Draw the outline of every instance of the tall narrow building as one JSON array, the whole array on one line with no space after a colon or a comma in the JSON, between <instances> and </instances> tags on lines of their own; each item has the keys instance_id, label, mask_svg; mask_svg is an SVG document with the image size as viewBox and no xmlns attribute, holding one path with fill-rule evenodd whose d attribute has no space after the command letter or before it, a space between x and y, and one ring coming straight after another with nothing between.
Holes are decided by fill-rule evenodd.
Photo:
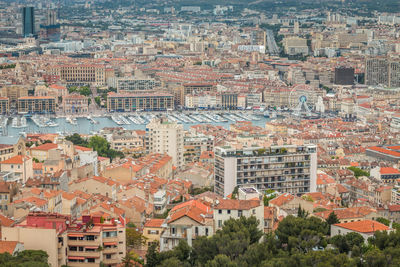
<instances>
[{"instance_id":1,"label":"tall narrow building","mask_svg":"<svg viewBox=\"0 0 400 267\"><path fill-rule=\"evenodd\" d=\"M171 122L164 118L155 118L146 126L146 130L148 141L148 148L150 152L157 153L165 153L172 157L173 163L176 167L182 167L184 163L183 150L184 152L184 140L183 136L184 134L183 125L175 122Z\"/></svg>"},{"instance_id":2,"label":"tall narrow building","mask_svg":"<svg viewBox=\"0 0 400 267\"><path fill-rule=\"evenodd\" d=\"M23 36L26 37L35 35L35 24L34 11L34 7L23 7L22 10L22 18Z\"/></svg>"}]
</instances>

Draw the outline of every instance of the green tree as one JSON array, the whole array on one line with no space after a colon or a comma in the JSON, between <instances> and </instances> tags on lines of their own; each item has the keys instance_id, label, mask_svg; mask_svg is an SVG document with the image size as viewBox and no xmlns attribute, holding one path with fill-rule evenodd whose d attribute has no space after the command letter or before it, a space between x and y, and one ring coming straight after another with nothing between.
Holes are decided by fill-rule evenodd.
<instances>
[{"instance_id":1,"label":"green tree","mask_svg":"<svg viewBox=\"0 0 400 267\"><path fill-rule=\"evenodd\" d=\"M204 265L207 267L237 267L238 265L234 262L227 256L222 254L218 255L212 260L206 263L208 264Z\"/></svg>"},{"instance_id":2,"label":"green tree","mask_svg":"<svg viewBox=\"0 0 400 267\"><path fill-rule=\"evenodd\" d=\"M158 243L156 242L152 242L148 248L146 255L146 262L145 266L148 267L153 267L157 266L160 262L160 259L158 251Z\"/></svg>"},{"instance_id":3,"label":"green tree","mask_svg":"<svg viewBox=\"0 0 400 267\"><path fill-rule=\"evenodd\" d=\"M390 224L390 220L387 219L382 217L380 217L375 220L387 226L391 225Z\"/></svg>"},{"instance_id":4,"label":"green tree","mask_svg":"<svg viewBox=\"0 0 400 267\"><path fill-rule=\"evenodd\" d=\"M336 214L332 211L329 215L327 219L328 220L326 220L329 225L336 224L340 222L339 219L338 219Z\"/></svg>"},{"instance_id":5,"label":"green tree","mask_svg":"<svg viewBox=\"0 0 400 267\"><path fill-rule=\"evenodd\" d=\"M138 231L134 228L127 227L126 230L126 243L127 247L132 248L139 249L145 244L146 240L146 238Z\"/></svg>"},{"instance_id":6,"label":"green tree","mask_svg":"<svg viewBox=\"0 0 400 267\"><path fill-rule=\"evenodd\" d=\"M82 138L79 134L75 133L73 135L67 136L66 135L65 139L71 142L75 145L87 147L89 146L88 141Z\"/></svg>"}]
</instances>

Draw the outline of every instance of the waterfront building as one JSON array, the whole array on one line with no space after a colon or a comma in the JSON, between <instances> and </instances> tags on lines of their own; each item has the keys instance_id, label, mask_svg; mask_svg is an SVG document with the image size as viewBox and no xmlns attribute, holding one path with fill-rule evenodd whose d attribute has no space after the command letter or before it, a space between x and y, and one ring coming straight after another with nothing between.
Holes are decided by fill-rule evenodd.
<instances>
[{"instance_id":1,"label":"waterfront building","mask_svg":"<svg viewBox=\"0 0 400 267\"><path fill-rule=\"evenodd\" d=\"M51 113L55 113L56 109L56 100L54 97L48 96L25 96L27 97L22 97L18 98L18 113L21 114L35 114L37 113L42 114Z\"/></svg>"},{"instance_id":2,"label":"waterfront building","mask_svg":"<svg viewBox=\"0 0 400 267\"><path fill-rule=\"evenodd\" d=\"M116 79L116 87L118 92L125 91L123 92L136 91L146 91L154 89L154 87L159 86L160 86L160 82L153 79L145 79L133 77L122 77L118 78L113 78Z\"/></svg>"},{"instance_id":3,"label":"waterfront building","mask_svg":"<svg viewBox=\"0 0 400 267\"><path fill-rule=\"evenodd\" d=\"M174 109L174 99L173 95L166 93L157 93L135 94L131 94L127 93L123 94L117 93L109 93L107 99L107 112L118 112L145 111L163 111L170 110Z\"/></svg>"},{"instance_id":4,"label":"waterfront building","mask_svg":"<svg viewBox=\"0 0 400 267\"><path fill-rule=\"evenodd\" d=\"M73 93L65 96L63 96L63 109L65 113L72 114L80 114L87 113L88 111L88 97L81 95L77 93Z\"/></svg>"},{"instance_id":5,"label":"waterfront building","mask_svg":"<svg viewBox=\"0 0 400 267\"><path fill-rule=\"evenodd\" d=\"M154 118L146 127L149 145L148 147L150 152L155 153L166 153L173 158L173 164L177 167L182 167L184 164L184 140L183 133L184 135L183 125L179 124L175 122L171 122L164 118Z\"/></svg>"},{"instance_id":6,"label":"waterfront building","mask_svg":"<svg viewBox=\"0 0 400 267\"><path fill-rule=\"evenodd\" d=\"M252 186L261 191L272 189L277 191L299 195L309 192L315 192L316 188L317 154L315 145L306 145L302 146L292 145L285 145L283 146L274 146L266 147L256 146L236 148L232 146L219 146L215 147L215 192L222 196L226 196L232 193L236 186L243 187Z\"/></svg>"},{"instance_id":7,"label":"waterfront building","mask_svg":"<svg viewBox=\"0 0 400 267\"><path fill-rule=\"evenodd\" d=\"M6 97L0 97L0 114L8 114L9 112L9 99Z\"/></svg>"}]
</instances>

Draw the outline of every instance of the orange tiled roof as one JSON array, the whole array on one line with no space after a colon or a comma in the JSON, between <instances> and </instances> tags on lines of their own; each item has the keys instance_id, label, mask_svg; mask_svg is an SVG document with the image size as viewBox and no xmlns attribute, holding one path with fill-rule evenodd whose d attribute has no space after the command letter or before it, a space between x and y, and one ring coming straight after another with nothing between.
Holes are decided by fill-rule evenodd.
<instances>
[{"instance_id":1,"label":"orange tiled roof","mask_svg":"<svg viewBox=\"0 0 400 267\"><path fill-rule=\"evenodd\" d=\"M151 219L145 222L144 227L157 228L161 228L162 224L164 223L164 219Z\"/></svg>"},{"instance_id":2,"label":"orange tiled roof","mask_svg":"<svg viewBox=\"0 0 400 267\"><path fill-rule=\"evenodd\" d=\"M47 150L58 148L58 145L53 143L45 143L47 144L43 144L36 147L31 148L31 150L36 150L49 151Z\"/></svg>"},{"instance_id":3,"label":"orange tiled roof","mask_svg":"<svg viewBox=\"0 0 400 267\"><path fill-rule=\"evenodd\" d=\"M0 241L0 253L4 253L7 252L12 255L14 251L16 246L19 243L16 241Z\"/></svg>"},{"instance_id":4,"label":"orange tiled roof","mask_svg":"<svg viewBox=\"0 0 400 267\"><path fill-rule=\"evenodd\" d=\"M383 224L376 221L370 220L361 220L363 221L359 221L344 223L335 224L335 226L337 226L354 231L362 233L372 233L376 231L386 231L390 229L389 227Z\"/></svg>"},{"instance_id":5,"label":"orange tiled roof","mask_svg":"<svg viewBox=\"0 0 400 267\"><path fill-rule=\"evenodd\" d=\"M285 193L269 201L270 204L274 205L279 207L287 203L295 198L294 196L288 193Z\"/></svg>"},{"instance_id":6,"label":"orange tiled roof","mask_svg":"<svg viewBox=\"0 0 400 267\"><path fill-rule=\"evenodd\" d=\"M392 167L381 167L380 170L380 174L399 174L400 172L399 170Z\"/></svg>"},{"instance_id":7,"label":"orange tiled roof","mask_svg":"<svg viewBox=\"0 0 400 267\"><path fill-rule=\"evenodd\" d=\"M25 161L31 158L28 156L17 155L15 156L0 162L0 164L21 164L23 163L23 159L25 159Z\"/></svg>"},{"instance_id":8,"label":"orange tiled roof","mask_svg":"<svg viewBox=\"0 0 400 267\"><path fill-rule=\"evenodd\" d=\"M240 210L248 210L254 208L255 208L261 205L259 200L245 200L227 199L220 199L218 204L215 207L215 209L221 209Z\"/></svg>"},{"instance_id":9,"label":"orange tiled roof","mask_svg":"<svg viewBox=\"0 0 400 267\"><path fill-rule=\"evenodd\" d=\"M76 150L85 151L94 151L92 150L94 149L81 146L75 145L74 146Z\"/></svg>"}]
</instances>

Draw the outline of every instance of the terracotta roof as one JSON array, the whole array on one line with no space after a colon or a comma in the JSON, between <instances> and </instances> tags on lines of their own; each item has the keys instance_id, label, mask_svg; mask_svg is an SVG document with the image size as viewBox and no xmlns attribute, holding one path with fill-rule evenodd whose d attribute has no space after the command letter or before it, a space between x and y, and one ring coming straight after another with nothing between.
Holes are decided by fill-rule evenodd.
<instances>
[{"instance_id":1,"label":"terracotta roof","mask_svg":"<svg viewBox=\"0 0 400 267\"><path fill-rule=\"evenodd\" d=\"M23 159L25 159L25 161L31 158L28 156L16 155L18 156L15 156L0 162L0 164L21 164L23 163Z\"/></svg>"},{"instance_id":2,"label":"terracotta roof","mask_svg":"<svg viewBox=\"0 0 400 267\"><path fill-rule=\"evenodd\" d=\"M363 233L372 233L376 231L386 231L390 229L389 227L383 224L376 221L370 220L361 220L363 221L359 221L344 223L335 224L335 226L341 227L347 229L358 232Z\"/></svg>"},{"instance_id":3,"label":"terracotta roof","mask_svg":"<svg viewBox=\"0 0 400 267\"><path fill-rule=\"evenodd\" d=\"M400 171L399 170L392 167L381 167L380 170L380 174L400 174Z\"/></svg>"},{"instance_id":4,"label":"terracotta roof","mask_svg":"<svg viewBox=\"0 0 400 267\"><path fill-rule=\"evenodd\" d=\"M0 253L3 253L7 252L12 255L13 255L15 248L18 243L18 241L0 241Z\"/></svg>"},{"instance_id":5,"label":"terracotta roof","mask_svg":"<svg viewBox=\"0 0 400 267\"><path fill-rule=\"evenodd\" d=\"M45 143L47 144L43 144L36 147L31 148L31 150L38 150L49 151L47 150L58 148L58 145L53 143Z\"/></svg>"},{"instance_id":6,"label":"terracotta roof","mask_svg":"<svg viewBox=\"0 0 400 267\"><path fill-rule=\"evenodd\" d=\"M145 222L144 227L157 228L161 228L161 226L164 222L164 219L151 219Z\"/></svg>"},{"instance_id":7,"label":"terracotta roof","mask_svg":"<svg viewBox=\"0 0 400 267\"><path fill-rule=\"evenodd\" d=\"M81 146L75 145L74 146L76 150L85 151L94 151L92 150L94 149Z\"/></svg>"},{"instance_id":8,"label":"terracotta roof","mask_svg":"<svg viewBox=\"0 0 400 267\"><path fill-rule=\"evenodd\" d=\"M388 208L390 212L396 212L400 211L400 205L389 205Z\"/></svg>"},{"instance_id":9,"label":"terracotta roof","mask_svg":"<svg viewBox=\"0 0 400 267\"><path fill-rule=\"evenodd\" d=\"M15 222L15 221L1 214L0 215L0 225L3 226L9 227L13 225Z\"/></svg>"},{"instance_id":10,"label":"terracotta roof","mask_svg":"<svg viewBox=\"0 0 400 267\"><path fill-rule=\"evenodd\" d=\"M259 200L245 200L227 199L221 199L217 205L216 204L215 209L221 209L240 210L248 210L254 208L255 208L261 205Z\"/></svg>"},{"instance_id":11,"label":"terracotta roof","mask_svg":"<svg viewBox=\"0 0 400 267\"><path fill-rule=\"evenodd\" d=\"M274 205L279 207L287 203L295 198L294 196L288 193L286 193L281 195L269 201L270 204Z\"/></svg>"}]
</instances>

